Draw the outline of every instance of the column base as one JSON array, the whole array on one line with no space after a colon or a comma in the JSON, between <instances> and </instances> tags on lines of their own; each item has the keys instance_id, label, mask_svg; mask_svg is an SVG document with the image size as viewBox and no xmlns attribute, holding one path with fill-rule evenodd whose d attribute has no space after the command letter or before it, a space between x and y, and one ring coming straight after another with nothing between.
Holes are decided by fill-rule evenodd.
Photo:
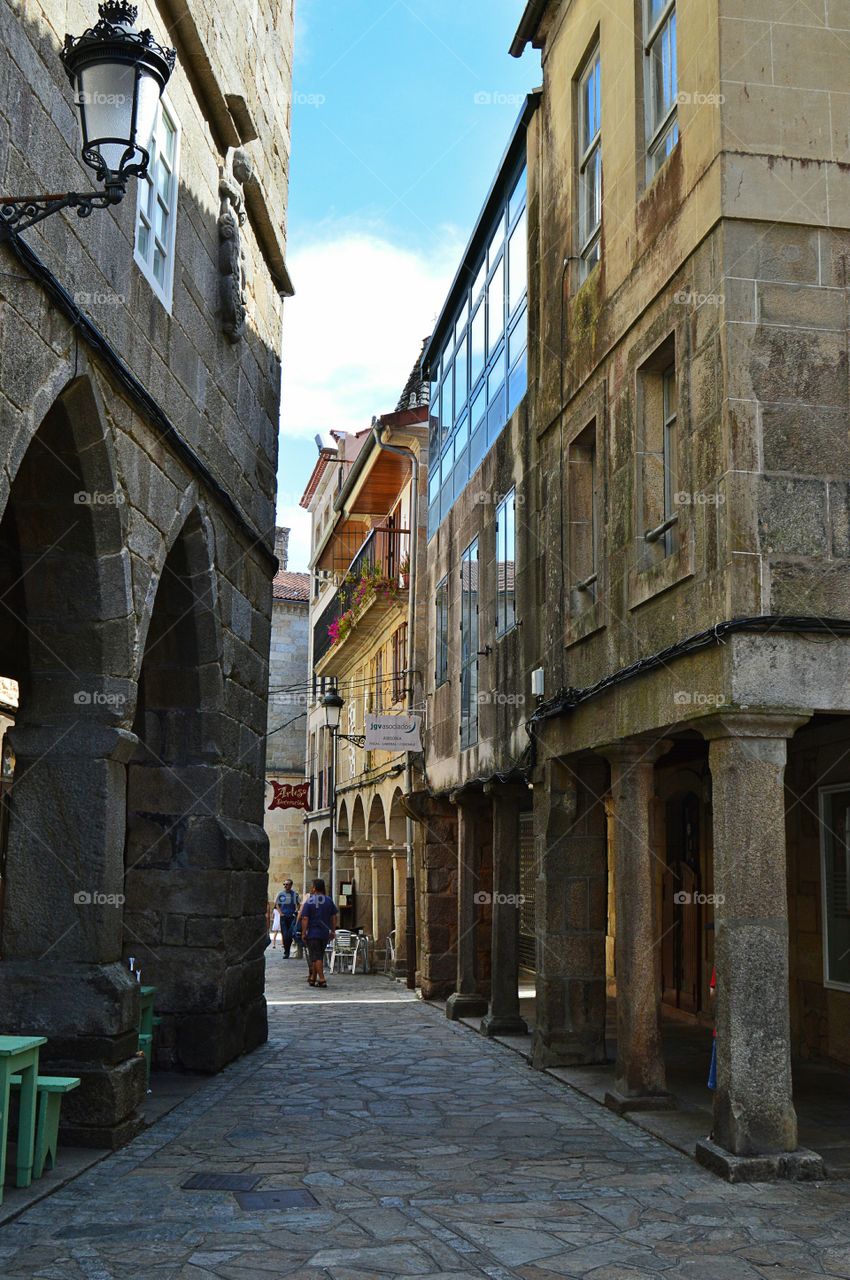
<instances>
[{"instance_id":1,"label":"column base","mask_svg":"<svg viewBox=\"0 0 850 1280\"><path fill-rule=\"evenodd\" d=\"M483 1035L490 1038L502 1036L527 1035L529 1031L527 1023L519 1015L513 1016L501 1016L488 1013L481 1021L480 1030Z\"/></svg>"},{"instance_id":2,"label":"column base","mask_svg":"<svg viewBox=\"0 0 850 1280\"><path fill-rule=\"evenodd\" d=\"M602 1065L611 1061L606 1055L604 1043L592 1045L567 1037L545 1037L539 1030L535 1030L532 1043L531 1064L536 1070L545 1070L555 1067L568 1067L590 1065Z\"/></svg>"},{"instance_id":3,"label":"column base","mask_svg":"<svg viewBox=\"0 0 850 1280\"><path fill-rule=\"evenodd\" d=\"M606 1106L620 1116L635 1111L647 1111L674 1110L678 1107L675 1097L669 1093L638 1095L626 1095L614 1090L606 1091L604 1102Z\"/></svg>"},{"instance_id":4,"label":"column base","mask_svg":"<svg viewBox=\"0 0 850 1280\"><path fill-rule=\"evenodd\" d=\"M479 994L454 992L448 999L446 1006L446 1015L449 1020L460 1020L466 1018L482 1017L487 1014L489 1005L487 998Z\"/></svg>"},{"instance_id":5,"label":"column base","mask_svg":"<svg viewBox=\"0 0 850 1280\"><path fill-rule=\"evenodd\" d=\"M826 1180L827 1174L823 1159L818 1153L801 1147L793 1152L747 1156L736 1156L709 1138L697 1142L695 1149L696 1160L707 1169L731 1183L770 1182L780 1180L803 1181L815 1181Z\"/></svg>"}]
</instances>

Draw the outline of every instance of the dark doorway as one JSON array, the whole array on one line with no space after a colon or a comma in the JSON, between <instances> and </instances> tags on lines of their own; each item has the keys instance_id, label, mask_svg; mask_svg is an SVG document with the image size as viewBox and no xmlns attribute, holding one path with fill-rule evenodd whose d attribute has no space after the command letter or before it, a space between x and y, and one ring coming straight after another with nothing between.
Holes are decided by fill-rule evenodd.
<instances>
[{"instance_id":1,"label":"dark doorway","mask_svg":"<svg viewBox=\"0 0 850 1280\"><path fill-rule=\"evenodd\" d=\"M700 801L694 792L686 792L670 799L666 806L666 866L663 877L662 928L662 990L665 1003L696 1014L701 1008L701 973L700 942L702 935L703 906L701 900L700 839Z\"/></svg>"}]
</instances>

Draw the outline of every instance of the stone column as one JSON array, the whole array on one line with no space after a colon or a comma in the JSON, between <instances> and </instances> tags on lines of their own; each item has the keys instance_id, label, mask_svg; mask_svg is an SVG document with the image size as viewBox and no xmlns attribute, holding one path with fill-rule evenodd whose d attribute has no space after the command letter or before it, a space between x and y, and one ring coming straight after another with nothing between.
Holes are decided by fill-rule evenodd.
<instances>
[{"instance_id":1,"label":"stone column","mask_svg":"<svg viewBox=\"0 0 850 1280\"><path fill-rule=\"evenodd\" d=\"M393 897L393 876L392 853L389 848L372 848L371 853L372 875L372 925L371 932L376 948L382 952L386 938L394 924Z\"/></svg>"},{"instance_id":2,"label":"stone column","mask_svg":"<svg viewBox=\"0 0 850 1280\"><path fill-rule=\"evenodd\" d=\"M19 724L8 732L17 757L8 838L3 910L3 959L0 963L0 1029L8 1035L41 1034L49 1037L40 1058L47 1073L80 1076L82 1084L63 1104L63 1121L73 1142L84 1146L116 1147L129 1140L142 1125L137 1109L146 1094L143 1066L137 1057L138 1001L137 987L122 960L126 805L126 763L137 744L136 736L120 728L81 721L68 725L38 727Z\"/></svg>"},{"instance_id":3,"label":"stone column","mask_svg":"<svg viewBox=\"0 0 850 1280\"><path fill-rule=\"evenodd\" d=\"M396 957L394 973L400 975L406 973L406 924L407 858L406 850L393 849L392 853L394 912L395 945Z\"/></svg>"},{"instance_id":4,"label":"stone column","mask_svg":"<svg viewBox=\"0 0 850 1280\"><path fill-rule=\"evenodd\" d=\"M527 786L493 783L485 786L485 794L490 798L492 805L493 886L492 899L491 990L489 1009L481 1024L481 1032L489 1037L528 1033L528 1027L519 1012L519 830L520 806L530 798Z\"/></svg>"},{"instance_id":5,"label":"stone column","mask_svg":"<svg viewBox=\"0 0 850 1280\"><path fill-rule=\"evenodd\" d=\"M357 926L370 933L373 928L372 870L371 852L363 847L351 848L354 868L355 910L355 921Z\"/></svg>"},{"instance_id":6,"label":"stone column","mask_svg":"<svg viewBox=\"0 0 850 1280\"><path fill-rule=\"evenodd\" d=\"M717 1053L717 1086L714 1102L714 1141L697 1144L698 1159L734 1178L776 1176L823 1177L821 1157L797 1149L797 1121L793 1103L790 1049L789 981L784 775L788 739L809 717L787 715L729 714L698 727L709 741L713 812Z\"/></svg>"},{"instance_id":7,"label":"stone column","mask_svg":"<svg viewBox=\"0 0 850 1280\"><path fill-rule=\"evenodd\" d=\"M615 946L617 982L617 1059L614 1089L606 1095L606 1103L617 1111L666 1108L676 1105L667 1091L661 1031L660 938L655 881L656 859L661 856L655 848L653 805L655 790L654 763L671 748L667 740L628 740L603 750L611 765L611 805L614 854L617 927Z\"/></svg>"},{"instance_id":8,"label":"stone column","mask_svg":"<svg viewBox=\"0 0 850 1280\"><path fill-rule=\"evenodd\" d=\"M404 805L416 823L415 853L417 872L417 903L418 979L424 999L445 998L453 991L456 974L457 874L457 809L447 798L434 798L423 791L405 796Z\"/></svg>"},{"instance_id":9,"label":"stone column","mask_svg":"<svg viewBox=\"0 0 850 1280\"><path fill-rule=\"evenodd\" d=\"M607 887L607 830L604 799L608 788L608 766L600 760L581 761L569 766L555 759L545 762L534 788L535 838L537 868L536 895L537 953L536 1022L532 1044L532 1064L538 1068L605 1062Z\"/></svg>"},{"instance_id":10,"label":"stone column","mask_svg":"<svg viewBox=\"0 0 850 1280\"><path fill-rule=\"evenodd\" d=\"M483 830L489 805L481 792L456 792L451 796L458 813L457 865L457 963L455 992L447 999L446 1016L452 1020L486 1015L489 1001L479 992L476 971L476 925L478 905L475 901Z\"/></svg>"}]
</instances>

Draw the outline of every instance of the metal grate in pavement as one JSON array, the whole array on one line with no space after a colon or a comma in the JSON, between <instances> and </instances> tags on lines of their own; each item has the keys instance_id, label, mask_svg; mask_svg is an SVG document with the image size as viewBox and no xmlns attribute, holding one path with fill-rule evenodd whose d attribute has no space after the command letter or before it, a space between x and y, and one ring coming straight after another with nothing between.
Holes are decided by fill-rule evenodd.
<instances>
[{"instance_id":1,"label":"metal grate in pavement","mask_svg":"<svg viewBox=\"0 0 850 1280\"><path fill-rule=\"evenodd\" d=\"M232 1173L196 1173L183 1183L181 1189L190 1190L212 1190L242 1192L251 1192L260 1180L260 1175Z\"/></svg>"},{"instance_id":2,"label":"metal grate in pavement","mask_svg":"<svg viewBox=\"0 0 850 1280\"><path fill-rule=\"evenodd\" d=\"M244 1191L237 1192L235 1197L240 1207L247 1210L268 1210L294 1208L311 1208L319 1206L319 1202L309 1191L301 1189L280 1189L282 1190Z\"/></svg>"}]
</instances>

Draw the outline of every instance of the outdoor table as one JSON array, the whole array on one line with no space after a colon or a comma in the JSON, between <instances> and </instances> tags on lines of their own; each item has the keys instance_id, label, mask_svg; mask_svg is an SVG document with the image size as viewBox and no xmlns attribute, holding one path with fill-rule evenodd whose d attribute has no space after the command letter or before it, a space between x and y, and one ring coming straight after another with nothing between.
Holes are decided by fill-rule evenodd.
<instances>
[{"instance_id":1,"label":"outdoor table","mask_svg":"<svg viewBox=\"0 0 850 1280\"><path fill-rule=\"evenodd\" d=\"M16 1168L16 1185L20 1188L28 1187L32 1179L34 1156L36 1123L37 1081L40 1047L47 1042L45 1037L27 1037L0 1035L0 1205L2 1201L5 1181L11 1078L14 1074L21 1078Z\"/></svg>"}]
</instances>

